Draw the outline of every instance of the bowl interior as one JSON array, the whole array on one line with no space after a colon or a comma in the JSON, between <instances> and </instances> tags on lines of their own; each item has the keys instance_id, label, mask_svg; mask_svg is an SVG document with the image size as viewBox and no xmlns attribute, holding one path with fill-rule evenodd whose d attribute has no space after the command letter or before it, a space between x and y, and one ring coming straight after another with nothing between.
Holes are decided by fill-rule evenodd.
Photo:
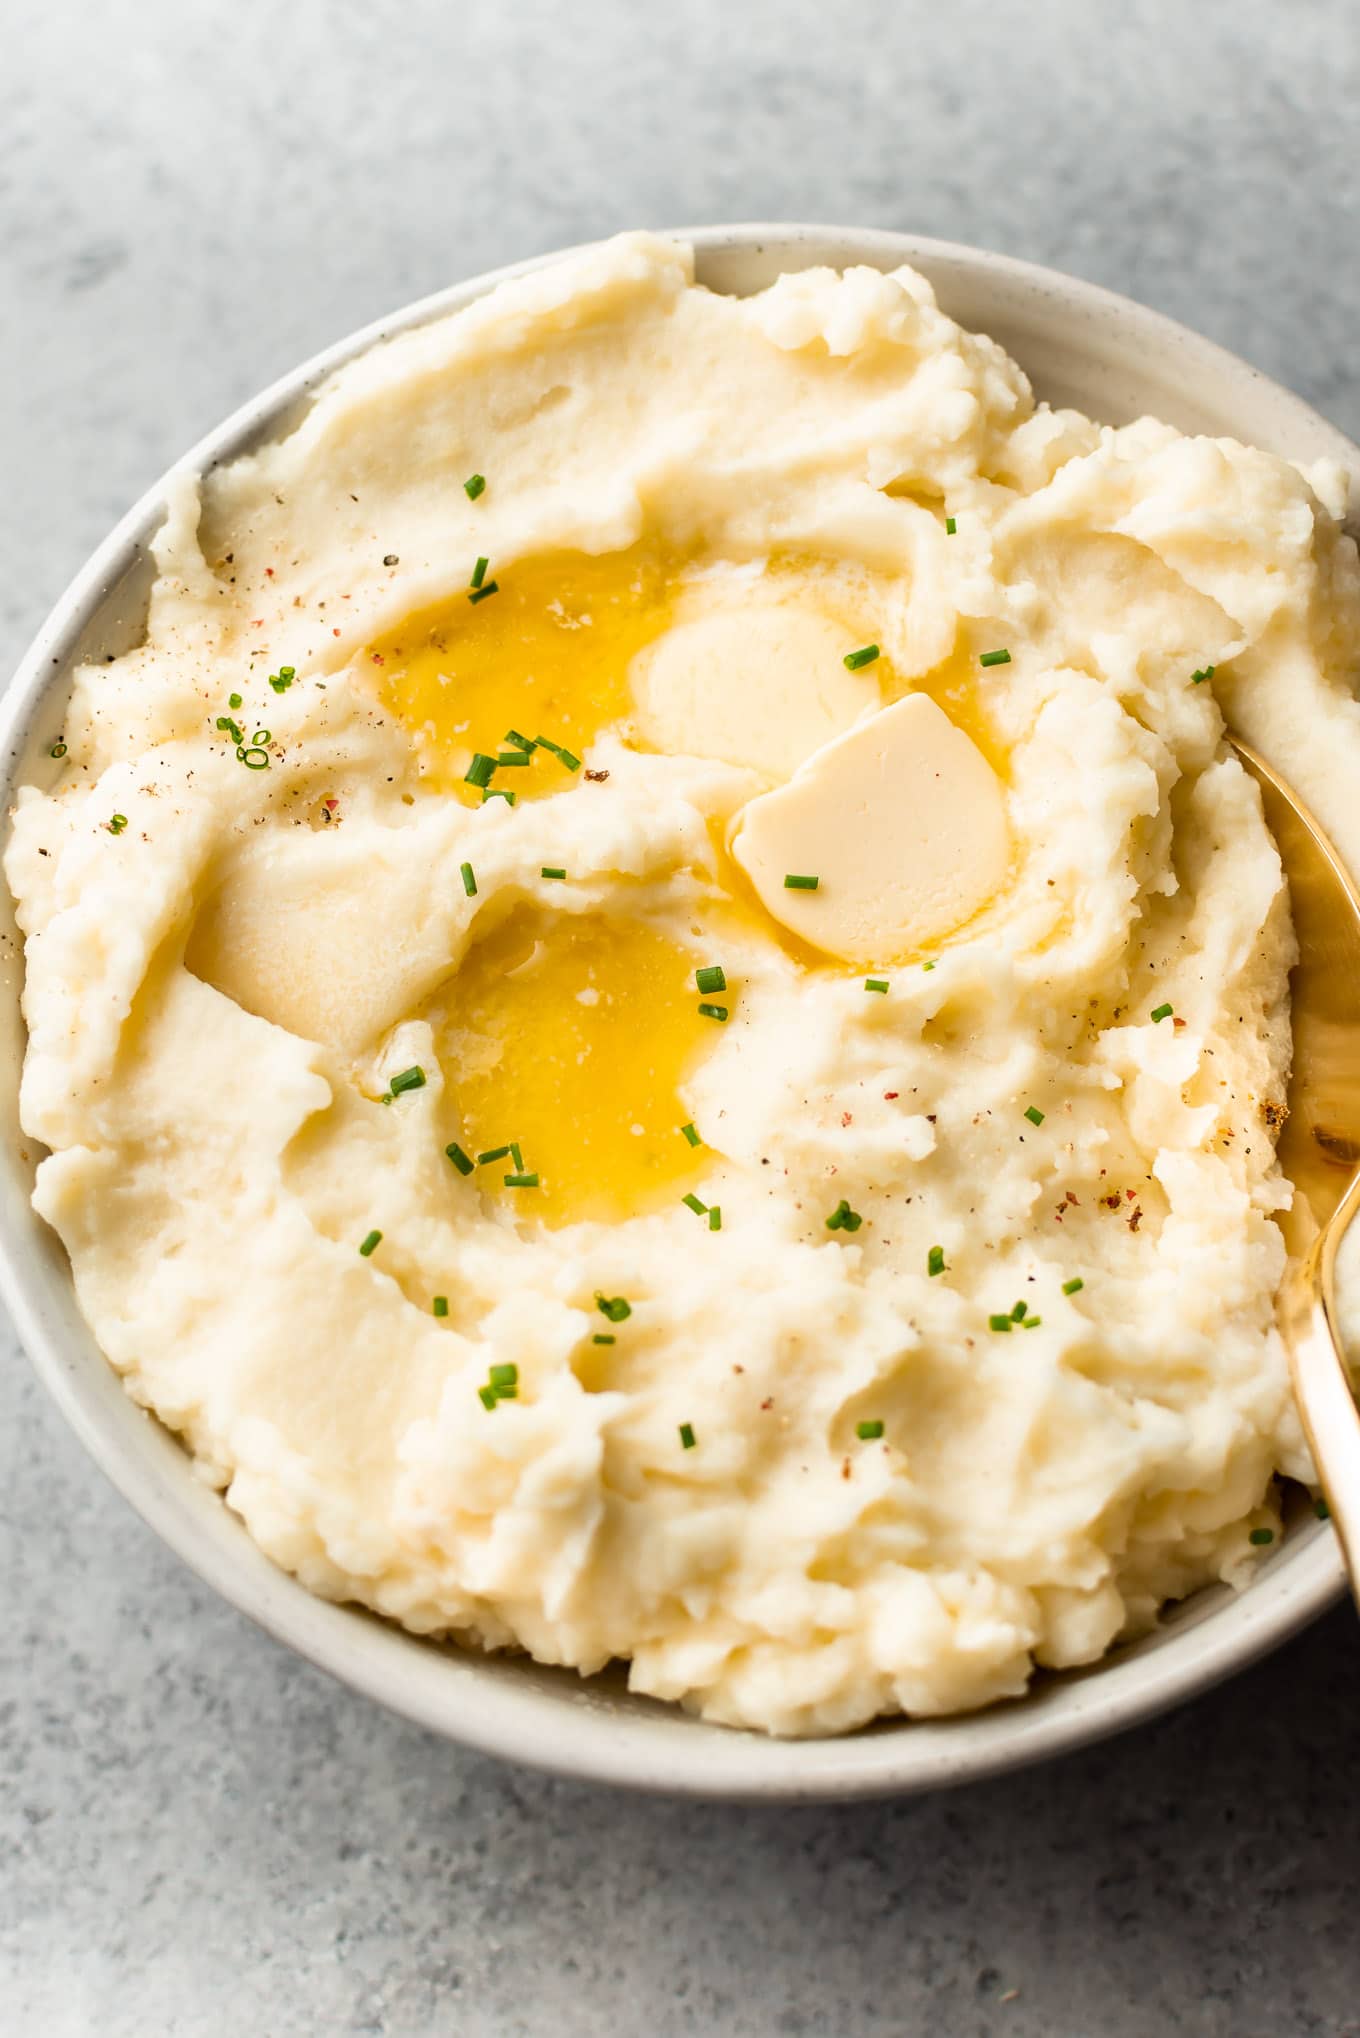
<instances>
[{"instance_id":1,"label":"bowl interior","mask_svg":"<svg viewBox=\"0 0 1360 2038\"><path fill-rule=\"evenodd\" d=\"M76 1306L65 1251L29 1205L38 1148L19 1131L16 1096L23 1049L21 944L7 890L0 905L0 1286L33 1361L92 1456L152 1527L215 1588L274 1635L358 1689L440 1733L509 1757L621 1785L727 1796L805 1798L889 1793L940 1785L1026 1762L1134 1724L1263 1654L1325 1608L1343 1586L1333 1538L1302 1516L1244 1597L1214 1588L1169 1611L1158 1631L1086 1671L1042 1678L1024 1699L957 1720L881 1724L843 1739L789 1744L709 1726L628 1692L621 1673L589 1681L519 1659L484 1657L418 1640L362 1611L319 1601L266 1560L219 1498L199 1482L177 1440L131 1401L98 1350ZM1186 430L1238 437L1298 460L1329 456L1360 468L1360 452L1298 399L1220 349L1146 310L1052 272L956 246L882 232L756 226L683 232L696 246L698 280L716 291L747 295L789 269L860 262L887 269L908 261L931 280L945 309L963 324L990 333L1025 367L1039 395L1117 425L1149 411ZM151 575L146 543L161 518L159 486L129 513L60 601L0 704L0 766L7 786L50 783L73 667L129 649L143 630ZM527 264L442 292L347 340L265 392L185 457L201 470L290 427L329 370L379 339L464 304Z\"/></svg>"}]
</instances>

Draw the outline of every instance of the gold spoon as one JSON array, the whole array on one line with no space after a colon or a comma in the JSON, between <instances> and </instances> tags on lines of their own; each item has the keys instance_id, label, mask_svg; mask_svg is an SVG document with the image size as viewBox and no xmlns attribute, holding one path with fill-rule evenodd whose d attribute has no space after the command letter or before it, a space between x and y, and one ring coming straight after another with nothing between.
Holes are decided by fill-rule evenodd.
<instances>
[{"instance_id":1,"label":"gold spoon","mask_svg":"<svg viewBox=\"0 0 1360 2038\"><path fill-rule=\"evenodd\" d=\"M1293 1062L1288 1098L1289 1112L1278 1146L1280 1165L1296 1189L1292 1208L1278 1218L1290 1256L1278 1301L1279 1322L1289 1352L1295 1397L1355 1592L1360 1599L1360 1422L1336 1321L1334 1275L1337 1251L1360 1205L1360 894L1337 853L1307 808L1252 748L1233 738L1235 751L1261 790L1265 819L1278 845L1289 888L1300 957L1291 978Z\"/></svg>"}]
</instances>

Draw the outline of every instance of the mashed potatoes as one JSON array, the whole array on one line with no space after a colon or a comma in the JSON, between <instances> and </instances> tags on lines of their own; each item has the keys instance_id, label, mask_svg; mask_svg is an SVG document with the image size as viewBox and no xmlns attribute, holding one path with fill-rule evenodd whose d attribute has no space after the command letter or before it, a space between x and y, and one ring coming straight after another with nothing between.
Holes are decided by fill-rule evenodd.
<instances>
[{"instance_id":1,"label":"mashed potatoes","mask_svg":"<svg viewBox=\"0 0 1360 2038\"><path fill-rule=\"evenodd\" d=\"M1085 1663L1203 1581L1247 1578L1280 1474L1306 1472L1272 1313L1287 1190L1272 1152L1289 1060L1287 894L1254 788L1224 744L1225 710L1348 837L1360 744L1351 692L1360 598L1338 476L1145 421L1117 432L1036 406L1016 365L942 315L915 274L806 272L742 302L693 288L685 248L631 236L520 281L343 369L287 440L171 492L143 646L77 677L58 784L19 795L6 866L27 944L24 1128L47 1145L34 1200L68 1246L83 1311L130 1391L177 1432L264 1549L321 1595L359 1601L409 1626L590 1670L624 1657L633 1686L722 1721L793 1735L976 1706L1022 1690L1034 1666Z\"/></svg>"}]
</instances>

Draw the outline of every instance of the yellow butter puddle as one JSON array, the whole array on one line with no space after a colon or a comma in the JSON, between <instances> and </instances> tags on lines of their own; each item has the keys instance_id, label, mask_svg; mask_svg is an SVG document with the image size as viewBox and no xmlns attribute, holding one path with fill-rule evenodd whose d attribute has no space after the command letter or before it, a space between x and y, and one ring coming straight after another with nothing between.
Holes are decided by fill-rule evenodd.
<instances>
[{"instance_id":1,"label":"yellow butter puddle","mask_svg":"<svg viewBox=\"0 0 1360 2038\"><path fill-rule=\"evenodd\" d=\"M522 1166L511 1156L480 1164L469 1183L512 1203L517 1215L555 1226L585 1219L616 1221L665 1206L692 1189L713 1156L687 1142L681 1130L690 1117L681 1097L687 1074L721 1035L721 1023L699 1015L694 956L636 917L522 911L473 947L433 1016L439 1059L449 1085L461 1143L471 1157L515 1143ZM505 1186L505 1175L538 1175L537 1186Z\"/></svg>"},{"instance_id":2,"label":"yellow butter puddle","mask_svg":"<svg viewBox=\"0 0 1360 2038\"><path fill-rule=\"evenodd\" d=\"M627 670L636 653L665 629L671 611L673 577L651 552L637 548L597 557L562 551L519 560L498 573L493 560L485 579L497 581L497 593L474 604L464 588L437 606L417 613L370 646L367 658L384 704L421 737L425 764L433 783L473 805L482 803L482 791L463 780L474 753L495 757L516 747L505 740L512 730L530 739L542 736L579 759L603 727L628 721L634 708ZM577 776L551 751L535 750L528 765L500 767L492 782L523 800L563 791Z\"/></svg>"}]
</instances>

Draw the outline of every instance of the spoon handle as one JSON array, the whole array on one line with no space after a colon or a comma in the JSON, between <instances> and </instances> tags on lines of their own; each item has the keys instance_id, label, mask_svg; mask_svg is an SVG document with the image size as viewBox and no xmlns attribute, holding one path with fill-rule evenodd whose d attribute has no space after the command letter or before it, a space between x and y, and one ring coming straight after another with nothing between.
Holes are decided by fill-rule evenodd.
<instances>
[{"instance_id":1,"label":"spoon handle","mask_svg":"<svg viewBox=\"0 0 1360 2038\"><path fill-rule=\"evenodd\" d=\"M1336 1319L1333 1267L1339 1242L1360 1203L1360 1179L1358 1175L1332 1221L1283 1286L1279 1319L1289 1352L1295 1398L1349 1575L1353 1595L1360 1601L1360 1420Z\"/></svg>"}]
</instances>

